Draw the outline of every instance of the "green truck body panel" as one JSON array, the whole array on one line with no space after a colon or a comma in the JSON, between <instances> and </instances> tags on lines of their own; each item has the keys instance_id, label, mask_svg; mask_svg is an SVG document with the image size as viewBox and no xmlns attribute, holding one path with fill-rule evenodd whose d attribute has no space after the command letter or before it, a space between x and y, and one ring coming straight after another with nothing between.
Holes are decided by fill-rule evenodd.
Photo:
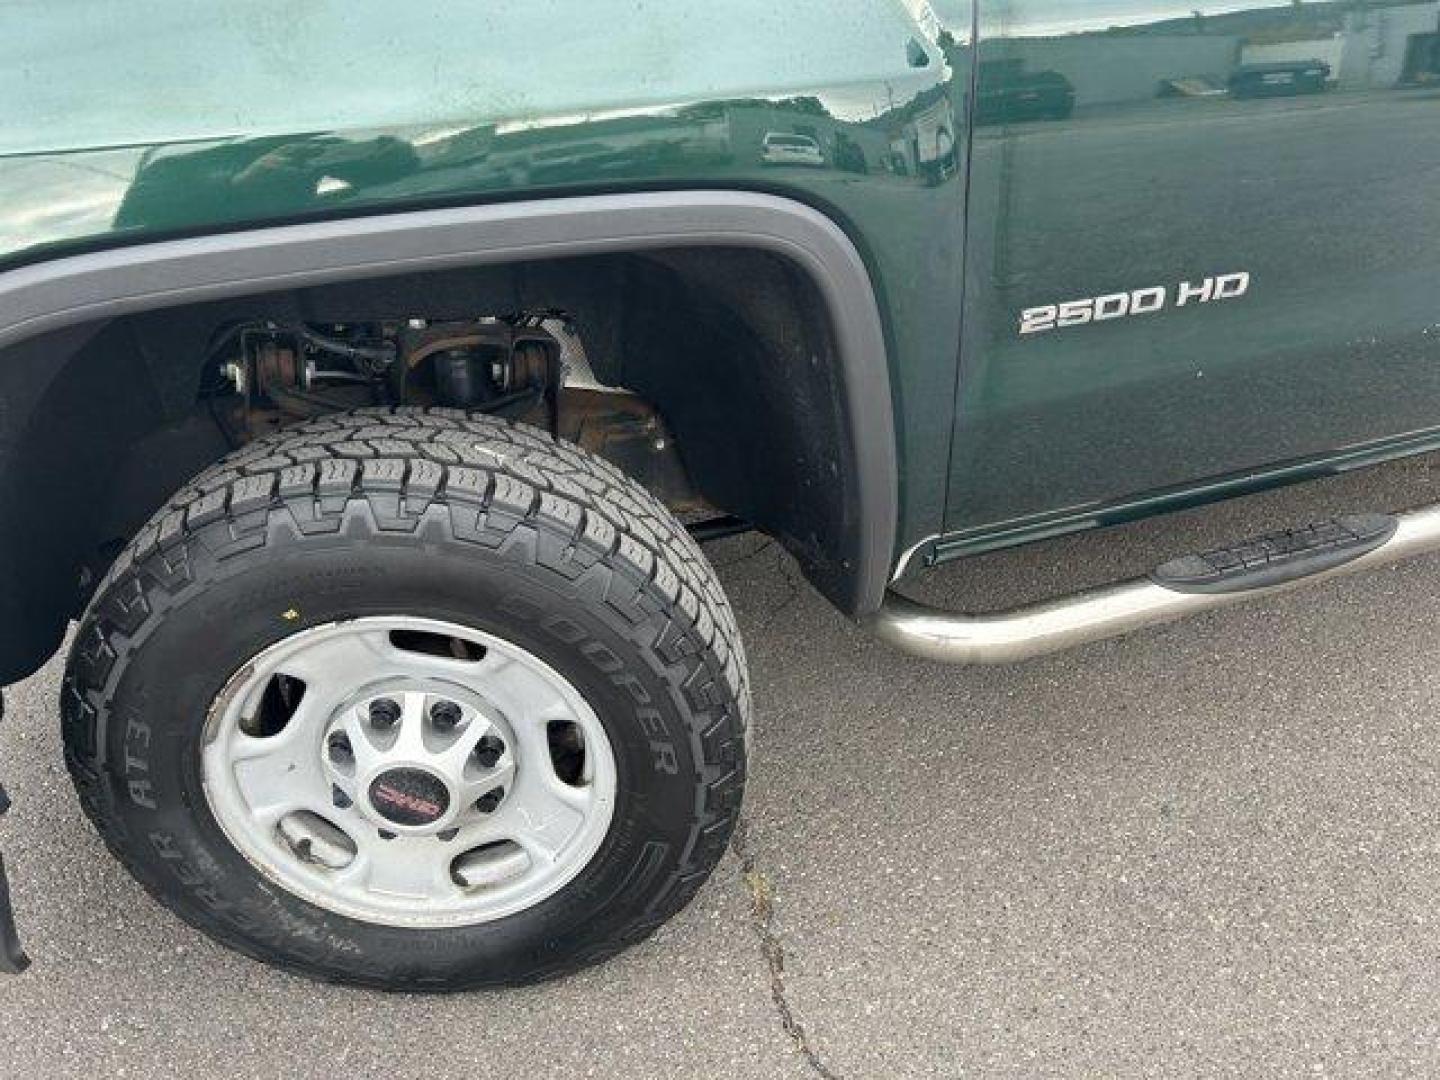
<instances>
[{"instance_id":1,"label":"green truck body panel","mask_svg":"<svg viewBox=\"0 0 1440 1080\"><path fill-rule=\"evenodd\" d=\"M948 517L952 552L1222 493L1430 445L1440 416L1433 283L1440 254L1440 205L1426 180L1440 164L1440 99L1431 85L1440 12L1436 4L1142 3L982 2L980 76L1050 73L1074 87L1074 116L979 123L974 130L964 350ZM1019 317L1029 308L1162 287L1169 291L1163 309L1023 336ZM1243 297L1177 306L1180 285L1243 272L1250 277ZM1236 92L1240 72L1265 93ZM1326 72L1318 89L1305 70Z\"/></svg>"},{"instance_id":2,"label":"green truck body panel","mask_svg":"<svg viewBox=\"0 0 1440 1080\"><path fill-rule=\"evenodd\" d=\"M886 323L902 477L897 556L917 546L939 557L1099 523L1434 445L1440 395L1434 291L1440 211L1428 181L1440 164L1440 15L1434 2L1384 4L1111 0L921 0L538 1L521 5L427 0L402 6L250 0L208 9L144 0L11 4L0 49L0 260L12 266L106 245L337 216L498 200L693 188L733 188L787 195L832 215L865 257Z\"/></svg>"}]
</instances>

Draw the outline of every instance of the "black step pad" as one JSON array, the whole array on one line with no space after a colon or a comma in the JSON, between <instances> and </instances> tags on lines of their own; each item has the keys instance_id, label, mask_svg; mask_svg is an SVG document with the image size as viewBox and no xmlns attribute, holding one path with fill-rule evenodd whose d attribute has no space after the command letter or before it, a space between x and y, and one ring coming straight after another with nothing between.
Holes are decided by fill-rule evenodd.
<instances>
[{"instance_id":1,"label":"black step pad","mask_svg":"<svg viewBox=\"0 0 1440 1080\"><path fill-rule=\"evenodd\" d=\"M1356 514L1273 533L1202 554L1186 556L1166 563L1153 572L1150 579L1164 587L1181 593L1232 593L1275 586L1333 569L1384 545L1394 533L1399 523L1395 517L1382 514Z\"/></svg>"}]
</instances>

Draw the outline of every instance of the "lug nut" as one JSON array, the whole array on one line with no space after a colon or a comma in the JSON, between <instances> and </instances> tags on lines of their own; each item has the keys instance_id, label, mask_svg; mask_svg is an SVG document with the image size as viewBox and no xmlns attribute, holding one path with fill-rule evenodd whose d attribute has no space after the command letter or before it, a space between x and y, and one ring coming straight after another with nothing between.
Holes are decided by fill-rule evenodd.
<instances>
[{"instance_id":1,"label":"lug nut","mask_svg":"<svg viewBox=\"0 0 1440 1080\"><path fill-rule=\"evenodd\" d=\"M502 787L491 790L477 800L474 807L480 812L487 814L492 813L497 808L504 796L506 790Z\"/></svg>"},{"instance_id":2,"label":"lug nut","mask_svg":"<svg viewBox=\"0 0 1440 1080\"><path fill-rule=\"evenodd\" d=\"M334 732L328 738L327 747L331 760L337 764L348 764L353 761L354 753L349 737L342 732Z\"/></svg>"},{"instance_id":3,"label":"lug nut","mask_svg":"<svg viewBox=\"0 0 1440 1080\"><path fill-rule=\"evenodd\" d=\"M486 735L480 739L473 753L476 760L482 767L489 768L493 767L504 753L506 748L504 742L495 735Z\"/></svg>"},{"instance_id":4,"label":"lug nut","mask_svg":"<svg viewBox=\"0 0 1440 1080\"><path fill-rule=\"evenodd\" d=\"M447 732L456 729L463 717L462 709L457 703L447 700L441 700L433 703L429 711L431 722L438 730Z\"/></svg>"},{"instance_id":5,"label":"lug nut","mask_svg":"<svg viewBox=\"0 0 1440 1080\"><path fill-rule=\"evenodd\" d=\"M374 701L369 705L368 714L370 723L376 728L382 730L387 730L394 727L400 720L402 711L400 705L392 699L382 698Z\"/></svg>"}]
</instances>

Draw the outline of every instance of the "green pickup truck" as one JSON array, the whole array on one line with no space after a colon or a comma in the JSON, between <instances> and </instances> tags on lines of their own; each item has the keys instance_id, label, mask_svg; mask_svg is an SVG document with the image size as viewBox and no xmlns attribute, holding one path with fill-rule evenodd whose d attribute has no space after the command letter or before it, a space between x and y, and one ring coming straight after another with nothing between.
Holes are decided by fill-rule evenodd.
<instances>
[{"instance_id":1,"label":"green pickup truck","mask_svg":"<svg viewBox=\"0 0 1440 1080\"><path fill-rule=\"evenodd\" d=\"M908 579L939 563L1440 448L1440 202L1429 186L1440 166L1440 4L1200 0L534 0L526 3L52 0L6 6L0 49L0 686L29 676L71 635L61 705L67 765L86 811L118 859L178 916L245 953L318 978L433 991L524 982L572 971L644 938L692 898L725 850L742 801L751 700L743 644L703 544L748 529L780 541L822 595L898 649L942 662L1009 663L1440 547L1440 507L1398 514L1383 506L1177 558L1148 575L1007 612L934 611L902 596ZM0 968L27 963L0 886Z\"/></svg>"}]
</instances>

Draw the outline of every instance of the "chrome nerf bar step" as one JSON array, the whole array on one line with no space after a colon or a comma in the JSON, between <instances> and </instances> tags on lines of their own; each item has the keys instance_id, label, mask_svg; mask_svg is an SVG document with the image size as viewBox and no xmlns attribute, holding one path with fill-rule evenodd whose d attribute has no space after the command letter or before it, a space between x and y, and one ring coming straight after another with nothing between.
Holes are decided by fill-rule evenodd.
<instances>
[{"instance_id":1,"label":"chrome nerf bar step","mask_svg":"<svg viewBox=\"0 0 1440 1080\"><path fill-rule=\"evenodd\" d=\"M1236 546L1168 562L1147 577L1088 590L1006 612L980 615L952 614L933 609L892 593L867 624L880 638L908 653L943 662L971 664L1008 663L1028 659L1289 590L1305 584L1381 566L1440 549L1440 504L1400 515L1367 514L1347 516L1250 540Z\"/></svg>"}]
</instances>

